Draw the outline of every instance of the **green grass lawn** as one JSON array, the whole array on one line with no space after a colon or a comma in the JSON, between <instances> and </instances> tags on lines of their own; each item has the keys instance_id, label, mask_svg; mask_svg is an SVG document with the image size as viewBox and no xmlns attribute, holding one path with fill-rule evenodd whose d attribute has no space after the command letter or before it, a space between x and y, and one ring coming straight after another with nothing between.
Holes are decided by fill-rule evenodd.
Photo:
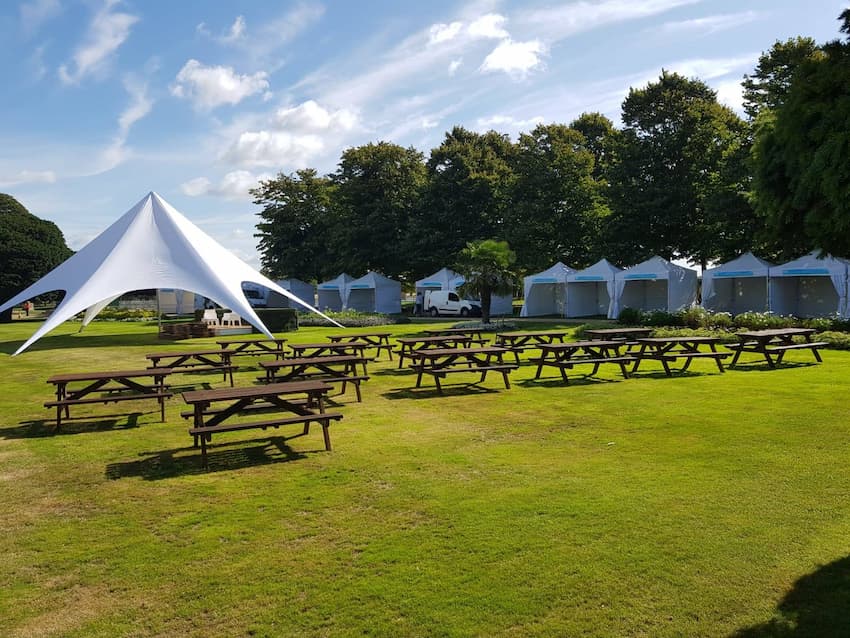
<instances>
[{"instance_id":1,"label":"green grass lawn","mask_svg":"<svg viewBox=\"0 0 850 638\"><path fill-rule=\"evenodd\" d=\"M623 381L614 365L594 381L532 382L534 367L523 364L506 391L497 375L480 386L466 386L464 375L450 375L443 398L429 387L414 391L414 377L385 360L371 365L361 405L349 393L336 407L345 417L330 428L334 452L324 452L320 427L300 437L296 429L236 432L214 438L207 472L179 414L184 407L178 395L170 401L164 424L153 401L78 408L62 434L53 434L52 413L41 406L53 393L46 377L59 372L144 367L146 352L210 346L214 339L162 343L153 325L95 322L81 335L68 323L17 358L8 356L38 324L18 322L0 327L0 535L3 551L0 573L0 636L739 636L850 636L850 403L847 398L850 352L826 351L817 366L808 352L789 352L790 365L771 371L763 364L719 374L712 361L696 360L688 374L666 379L655 362L643 363L638 377ZM297 341L322 341L340 329L311 328L283 335ZM180 375L174 384L223 386L219 375ZM389 327L398 336L418 332L424 323ZM257 369L239 371L237 384L253 384Z\"/></svg>"}]
</instances>

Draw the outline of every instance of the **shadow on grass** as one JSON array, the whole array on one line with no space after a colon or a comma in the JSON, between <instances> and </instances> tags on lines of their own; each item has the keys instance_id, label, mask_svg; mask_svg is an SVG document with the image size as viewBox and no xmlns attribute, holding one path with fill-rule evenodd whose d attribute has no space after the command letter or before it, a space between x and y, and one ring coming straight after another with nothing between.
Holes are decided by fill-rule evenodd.
<instances>
[{"instance_id":1,"label":"shadow on grass","mask_svg":"<svg viewBox=\"0 0 850 638\"><path fill-rule=\"evenodd\" d=\"M399 388L391 390L382 394L383 397L391 400L406 399L424 399L486 394L491 394L509 390L503 387L498 389L483 387L474 383L460 384L448 384L442 383L442 394L439 393L435 386L426 386L418 388Z\"/></svg>"},{"instance_id":2,"label":"shadow on grass","mask_svg":"<svg viewBox=\"0 0 850 638\"><path fill-rule=\"evenodd\" d=\"M543 377L539 379L526 379L513 382L517 385L523 387L557 387L588 386L612 383L617 383L627 380L621 377L619 378L603 378L588 376L569 376L569 383L565 383L561 377Z\"/></svg>"},{"instance_id":3,"label":"shadow on grass","mask_svg":"<svg viewBox=\"0 0 850 638\"><path fill-rule=\"evenodd\" d=\"M845 557L826 565L798 579L791 590L780 602L773 618L763 623L737 631L729 638L844 638L850 635L850 557Z\"/></svg>"},{"instance_id":4,"label":"shadow on grass","mask_svg":"<svg viewBox=\"0 0 850 638\"><path fill-rule=\"evenodd\" d=\"M185 475L205 474L218 471L227 471L261 465L289 462L307 458L308 453L324 451L324 448L305 452L296 452L286 444L286 440L305 435L299 434L289 437L277 436L265 437L265 442L253 441L240 441L208 445L207 449L208 469L203 469L200 448L187 447L157 452L142 452L140 460L108 464L105 471L106 478L112 480L136 477L151 481L172 478Z\"/></svg>"},{"instance_id":5,"label":"shadow on grass","mask_svg":"<svg viewBox=\"0 0 850 638\"><path fill-rule=\"evenodd\" d=\"M164 342L159 339L155 331L149 335L145 333L137 333L113 335L87 335L83 333L77 333L69 335L46 336L37 341L28 348L28 352L51 350L63 348L98 347L130 347L149 346L155 348L171 345L179 342L172 341ZM6 341L0 342L0 353L12 355L26 340L22 340Z\"/></svg>"},{"instance_id":6,"label":"shadow on grass","mask_svg":"<svg viewBox=\"0 0 850 638\"><path fill-rule=\"evenodd\" d=\"M56 429L55 418L21 421L18 425L0 429L0 439L11 439L34 438L62 435L70 435L100 432L119 429L139 428L138 421L143 412L132 412L123 414L111 415L106 418L90 417L92 416L63 418L61 428Z\"/></svg>"},{"instance_id":7,"label":"shadow on grass","mask_svg":"<svg viewBox=\"0 0 850 638\"><path fill-rule=\"evenodd\" d=\"M823 364L814 361L808 362L790 362L784 361L780 364L777 364L775 368L771 368L763 359L761 360L747 361L743 363L739 362L733 367L726 366L726 369L736 372L773 372L785 369L792 369L810 367Z\"/></svg>"}]
</instances>

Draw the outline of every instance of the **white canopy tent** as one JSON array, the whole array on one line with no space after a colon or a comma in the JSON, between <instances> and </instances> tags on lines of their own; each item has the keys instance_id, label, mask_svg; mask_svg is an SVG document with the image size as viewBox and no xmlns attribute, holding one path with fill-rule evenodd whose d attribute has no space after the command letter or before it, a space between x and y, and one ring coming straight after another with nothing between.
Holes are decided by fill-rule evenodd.
<instances>
[{"instance_id":1,"label":"white canopy tent","mask_svg":"<svg viewBox=\"0 0 850 638\"><path fill-rule=\"evenodd\" d=\"M316 295L316 287L311 284L295 278L277 280L276 282L280 287L290 292L297 297L310 303L314 303ZM304 309L299 303L291 303L289 298L279 295L273 291L269 291L267 301L267 306L271 308L295 308L301 310Z\"/></svg>"},{"instance_id":2,"label":"white canopy tent","mask_svg":"<svg viewBox=\"0 0 850 638\"><path fill-rule=\"evenodd\" d=\"M755 256L750 251L731 261L713 268L705 270L702 277L702 307L713 312L727 312L734 315L746 312L766 312L769 307L769 272L772 264Z\"/></svg>"},{"instance_id":3,"label":"white canopy tent","mask_svg":"<svg viewBox=\"0 0 850 638\"><path fill-rule=\"evenodd\" d=\"M0 306L0 312L31 298L54 291L65 291L65 296L41 327L14 354L22 352L35 341L67 320L84 310L83 326L87 325L103 308L126 292L157 288L179 288L207 297L238 314L268 337L273 336L256 314L242 291L242 282L256 283L307 305L240 260L193 224L157 194L152 191L114 223L78 252L32 285Z\"/></svg>"},{"instance_id":4,"label":"white canopy tent","mask_svg":"<svg viewBox=\"0 0 850 638\"><path fill-rule=\"evenodd\" d=\"M335 278L321 283L317 287L317 305L321 310L341 311L343 307L348 283L354 279L346 273L342 273Z\"/></svg>"},{"instance_id":5,"label":"white canopy tent","mask_svg":"<svg viewBox=\"0 0 850 638\"><path fill-rule=\"evenodd\" d=\"M524 302L519 316L523 317L553 315L564 316L566 311L567 293L567 276L575 271L559 261L544 271L524 277Z\"/></svg>"},{"instance_id":6,"label":"white canopy tent","mask_svg":"<svg viewBox=\"0 0 850 638\"><path fill-rule=\"evenodd\" d=\"M416 292L424 292L428 290L438 290L455 291L466 282L464 276L448 268L444 268L428 277L419 280L415 282ZM512 306L513 300L512 295L504 295L502 296L492 295L491 300L491 315L510 315L513 311Z\"/></svg>"},{"instance_id":7,"label":"white canopy tent","mask_svg":"<svg viewBox=\"0 0 850 638\"><path fill-rule=\"evenodd\" d=\"M450 269L445 267L435 273L415 282L416 293L437 290L455 291L457 287L463 283L464 279L461 275Z\"/></svg>"},{"instance_id":8,"label":"white canopy tent","mask_svg":"<svg viewBox=\"0 0 850 638\"><path fill-rule=\"evenodd\" d=\"M622 309L628 307L643 311L660 310L670 312L693 305L696 301L697 285L697 271L673 264L658 255L615 274L615 286L614 297L610 313L612 317L617 317Z\"/></svg>"},{"instance_id":9,"label":"white canopy tent","mask_svg":"<svg viewBox=\"0 0 850 638\"><path fill-rule=\"evenodd\" d=\"M390 279L379 273L370 270L363 277L349 282L346 288L344 307L350 309L362 312L373 312L387 314L397 314L401 312L401 283Z\"/></svg>"},{"instance_id":10,"label":"white canopy tent","mask_svg":"<svg viewBox=\"0 0 850 638\"><path fill-rule=\"evenodd\" d=\"M610 318L617 318L613 313L613 300L615 296L615 278L622 270L604 259L583 270L570 273L567 278L567 300L565 317L582 317L600 315L604 315Z\"/></svg>"},{"instance_id":11,"label":"white canopy tent","mask_svg":"<svg viewBox=\"0 0 850 638\"><path fill-rule=\"evenodd\" d=\"M819 252L817 250L796 260L770 268L770 310L776 314L803 317L811 317L835 315L847 316L847 290L848 260L827 256L822 259L818 258Z\"/></svg>"}]
</instances>

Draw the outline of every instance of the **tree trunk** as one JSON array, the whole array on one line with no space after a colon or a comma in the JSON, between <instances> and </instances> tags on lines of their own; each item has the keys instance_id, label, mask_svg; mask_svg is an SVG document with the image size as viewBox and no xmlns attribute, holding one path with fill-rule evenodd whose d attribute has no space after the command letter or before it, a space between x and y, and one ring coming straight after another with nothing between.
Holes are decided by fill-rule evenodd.
<instances>
[{"instance_id":1,"label":"tree trunk","mask_svg":"<svg viewBox=\"0 0 850 638\"><path fill-rule=\"evenodd\" d=\"M482 317L482 321L485 325L490 323L490 314L492 295L492 291L486 288L482 290L481 299Z\"/></svg>"}]
</instances>

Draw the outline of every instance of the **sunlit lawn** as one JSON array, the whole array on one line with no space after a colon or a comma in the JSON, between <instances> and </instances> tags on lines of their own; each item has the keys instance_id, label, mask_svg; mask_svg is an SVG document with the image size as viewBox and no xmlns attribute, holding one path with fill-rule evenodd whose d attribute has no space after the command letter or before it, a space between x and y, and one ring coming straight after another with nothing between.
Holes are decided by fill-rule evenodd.
<instances>
[{"instance_id":1,"label":"sunlit lawn","mask_svg":"<svg viewBox=\"0 0 850 638\"><path fill-rule=\"evenodd\" d=\"M337 407L345 417L331 428L334 452L324 452L319 428L303 437L296 430L234 432L214 439L207 472L178 412L185 407L178 395L169 402L166 424L151 401L79 408L64 433L55 435L44 402L53 395L47 376L63 371L144 367L147 352L213 346L213 340L161 342L150 325L95 322L82 336L68 323L19 358L8 355L38 324L0 325L0 537L4 551L0 579L0 636L531 636L850 636L850 403L847 398L850 352L826 351L821 366L806 352L789 353L790 365L772 371L761 365L719 374L711 361L695 361L689 374L666 379L655 364L645 364L636 378L623 381L614 365L593 382L532 382L534 368L523 364L506 391L497 376L471 388L462 374L450 376L445 398L429 387L414 391L412 375L385 360L371 365L362 405L345 395ZM313 328L283 335L297 341L320 341L339 330ZM175 384L222 386L218 375L181 375ZM259 371L249 368L237 374L237 384L252 384ZM428 324L389 327L397 335L416 332Z\"/></svg>"}]
</instances>

